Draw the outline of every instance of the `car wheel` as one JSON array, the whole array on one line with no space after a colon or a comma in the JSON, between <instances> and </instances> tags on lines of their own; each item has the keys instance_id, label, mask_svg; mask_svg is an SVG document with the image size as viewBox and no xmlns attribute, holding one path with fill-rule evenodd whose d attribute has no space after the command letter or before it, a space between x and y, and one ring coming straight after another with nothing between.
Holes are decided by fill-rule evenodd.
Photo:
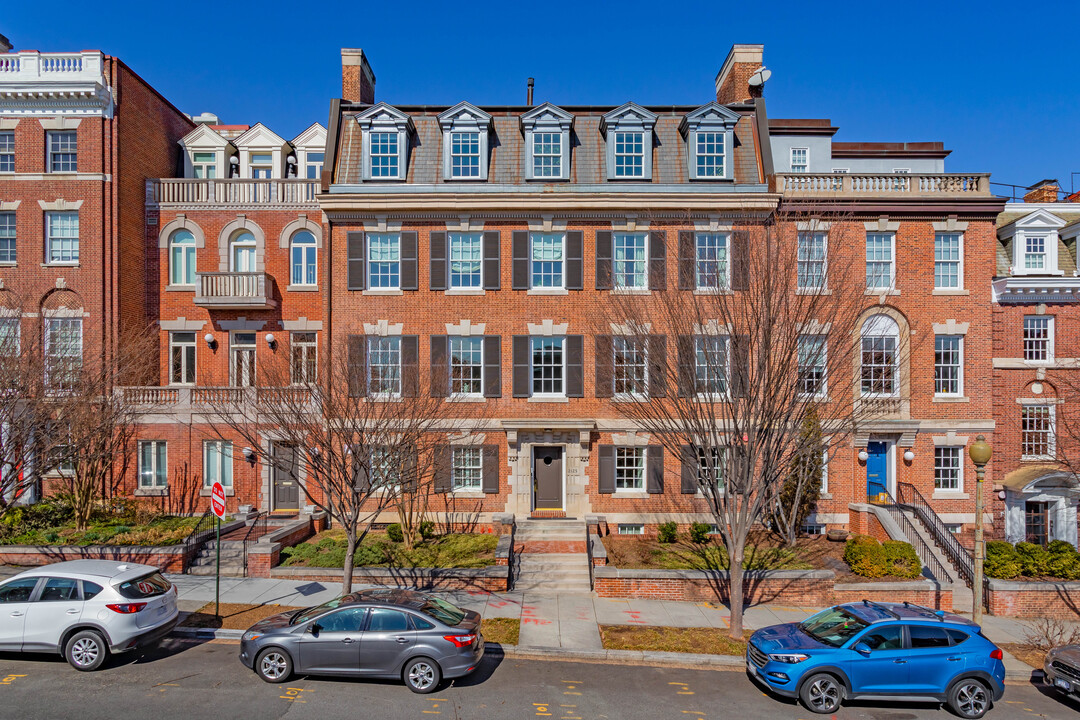
<instances>
[{"instance_id":1,"label":"car wheel","mask_svg":"<svg viewBox=\"0 0 1080 720\"><path fill-rule=\"evenodd\" d=\"M411 659L406 665L403 672L403 678L409 689L415 693L424 694L434 692L438 687L441 680L441 669L435 661L425 657Z\"/></svg>"},{"instance_id":2,"label":"car wheel","mask_svg":"<svg viewBox=\"0 0 1080 720\"><path fill-rule=\"evenodd\" d=\"M292 661L287 652L277 648L269 648L259 653L255 659L254 668L256 673L260 678L269 683L282 683L289 679L292 673Z\"/></svg>"},{"instance_id":3,"label":"car wheel","mask_svg":"<svg viewBox=\"0 0 1080 720\"><path fill-rule=\"evenodd\" d=\"M984 683L974 678L969 678L960 681L953 686L948 697L948 705L955 713L961 717L973 720L980 718L990 709L991 703L990 693Z\"/></svg>"},{"instance_id":4,"label":"car wheel","mask_svg":"<svg viewBox=\"0 0 1080 720\"><path fill-rule=\"evenodd\" d=\"M64 649L64 656L71 666L80 671L93 671L99 669L108 656L108 646L100 633L90 630L84 630L73 635L66 643Z\"/></svg>"},{"instance_id":5,"label":"car wheel","mask_svg":"<svg viewBox=\"0 0 1080 720\"><path fill-rule=\"evenodd\" d=\"M821 714L831 714L839 710L845 692L842 683L833 675L826 673L818 673L805 680L798 695L806 708L813 712Z\"/></svg>"}]
</instances>

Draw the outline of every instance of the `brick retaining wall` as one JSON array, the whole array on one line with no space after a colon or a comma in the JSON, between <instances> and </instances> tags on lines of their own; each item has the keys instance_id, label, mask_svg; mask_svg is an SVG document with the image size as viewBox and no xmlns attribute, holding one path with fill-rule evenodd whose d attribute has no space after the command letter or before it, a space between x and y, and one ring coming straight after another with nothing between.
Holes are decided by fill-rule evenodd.
<instances>
[{"instance_id":1,"label":"brick retaining wall","mask_svg":"<svg viewBox=\"0 0 1080 720\"><path fill-rule=\"evenodd\" d=\"M473 590L493 592L499 592L508 590L509 567L496 565L482 568L453 569L435 568L394 569L386 568L356 567L353 573L353 584L413 588L421 590ZM273 568L271 577L281 579L326 582L342 582L343 571L337 568L289 567Z\"/></svg>"},{"instance_id":2,"label":"brick retaining wall","mask_svg":"<svg viewBox=\"0 0 1080 720\"><path fill-rule=\"evenodd\" d=\"M0 546L0 563L19 566L42 566L65 561L85 559L97 559L148 565L156 567L166 572L179 573L184 572L187 549L183 544L173 546L151 547L119 546Z\"/></svg>"},{"instance_id":3,"label":"brick retaining wall","mask_svg":"<svg viewBox=\"0 0 1080 720\"><path fill-rule=\"evenodd\" d=\"M990 580L987 598L990 615L1025 618L1046 617L1069 620L1080 620L1080 582L1023 581Z\"/></svg>"}]
</instances>

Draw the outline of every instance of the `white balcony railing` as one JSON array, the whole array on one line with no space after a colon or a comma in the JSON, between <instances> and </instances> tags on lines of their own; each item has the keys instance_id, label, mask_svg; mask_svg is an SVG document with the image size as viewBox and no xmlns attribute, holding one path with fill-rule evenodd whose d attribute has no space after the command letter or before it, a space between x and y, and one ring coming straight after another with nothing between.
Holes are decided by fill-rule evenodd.
<instances>
[{"instance_id":1,"label":"white balcony railing","mask_svg":"<svg viewBox=\"0 0 1080 720\"><path fill-rule=\"evenodd\" d=\"M53 81L58 82L101 82L103 74L103 54L95 51L87 51L76 53L42 53L35 51L24 51L15 53L0 55L0 83Z\"/></svg>"},{"instance_id":2,"label":"white balcony railing","mask_svg":"<svg viewBox=\"0 0 1080 720\"><path fill-rule=\"evenodd\" d=\"M260 405L281 404L293 407L304 407L312 402L311 391L303 386L295 386L274 388L234 387L152 386L122 387L116 389L124 402L134 406L161 411L169 410L226 408L235 405L256 403Z\"/></svg>"},{"instance_id":3,"label":"white balcony railing","mask_svg":"<svg viewBox=\"0 0 1080 720\"><path fill-rule=\"evenodd\" d=\"M802 196L873 196L950 197L991 196L989 185L989 174L917 174L895 173L865 174L833 173L778 173L773 180L773 191Z\"/></svg>"},{"instance_id":4,"label":"white balcony railing","mask_svg":"<svg viewBox=\"0 0 1080 720\"><path fill-rule=\"evenodd\" d=\"M239 179L217 180L193 179L160 179L148 181L147 200L158 205L172 204L187 205L238 205L317 206L316 197L320 190L320 181L307 179Z\"/></svg>"},{"instance_id":5,"label":"white balcony railing","mask_svg":"<svg viewBox=\"0 0 1080 720\"><path fill-rule=\"evenodd\" d=\"M196 272L196 291L194 302L197 306L225 308L269 308L277 306L273 296L273 278L264 272Z\"/></svg>"}]
</instances>

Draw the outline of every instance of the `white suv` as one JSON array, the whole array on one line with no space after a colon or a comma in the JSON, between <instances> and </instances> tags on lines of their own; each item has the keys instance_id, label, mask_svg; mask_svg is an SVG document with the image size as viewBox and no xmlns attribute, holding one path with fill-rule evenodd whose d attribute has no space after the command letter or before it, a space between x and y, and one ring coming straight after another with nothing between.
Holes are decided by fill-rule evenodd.
<instances>
[{"instance_id":1,"label":"white suv","mask_svg":"<svg viewBox=\"0 0 1080 720\"><path fill-rule=\"evenodd\" d=\"M0 583L0 651L60 652L75 669L86 671L98 669L110 653L123 652L152 643L169 633L178 621L176 588L152 566L103 560L76 560L30 569Z\"/></svg>"}]
</instances>

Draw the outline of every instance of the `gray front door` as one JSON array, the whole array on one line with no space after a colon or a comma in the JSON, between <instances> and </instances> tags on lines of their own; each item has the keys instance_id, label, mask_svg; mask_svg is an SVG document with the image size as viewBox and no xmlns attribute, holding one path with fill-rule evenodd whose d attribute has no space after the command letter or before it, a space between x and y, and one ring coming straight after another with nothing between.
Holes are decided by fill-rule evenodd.
<instances>
[{"instance_id":1,"label":"gray front door","mask_svg":"<svg viewBox=\"0 0 1080 720\"><path fill-rule=\"evenodd\" d=\"M299 510L299 487L298 474L297 451L295 447L274 443L273 452L274 461L272 466L274 505L273 510Z\"/></svg>"},{"instance_id":2,"label":"gray front door","mask_svg":"<svg viewBox=\"0 0 1080 720\"><path fill-rule=\"evenodd\" d=\"M388 608L372 608L367 627L362 637L361 646L360 673L381 675L398 673L412 651L416 633L411 627L408 616L403 612Z\"/></svg>"},{"instance_id":3,"label":"gray front door","mask_svg":"<svg viewBox=\"0 0 1080 720\"><path fill-rule=\"evenodd\" d=\"M534 509L563 509L562 484L562 448L555 446L542 446L534 448L534 466L533 473L534 495Z\"/></svg>"}]
</instances>

